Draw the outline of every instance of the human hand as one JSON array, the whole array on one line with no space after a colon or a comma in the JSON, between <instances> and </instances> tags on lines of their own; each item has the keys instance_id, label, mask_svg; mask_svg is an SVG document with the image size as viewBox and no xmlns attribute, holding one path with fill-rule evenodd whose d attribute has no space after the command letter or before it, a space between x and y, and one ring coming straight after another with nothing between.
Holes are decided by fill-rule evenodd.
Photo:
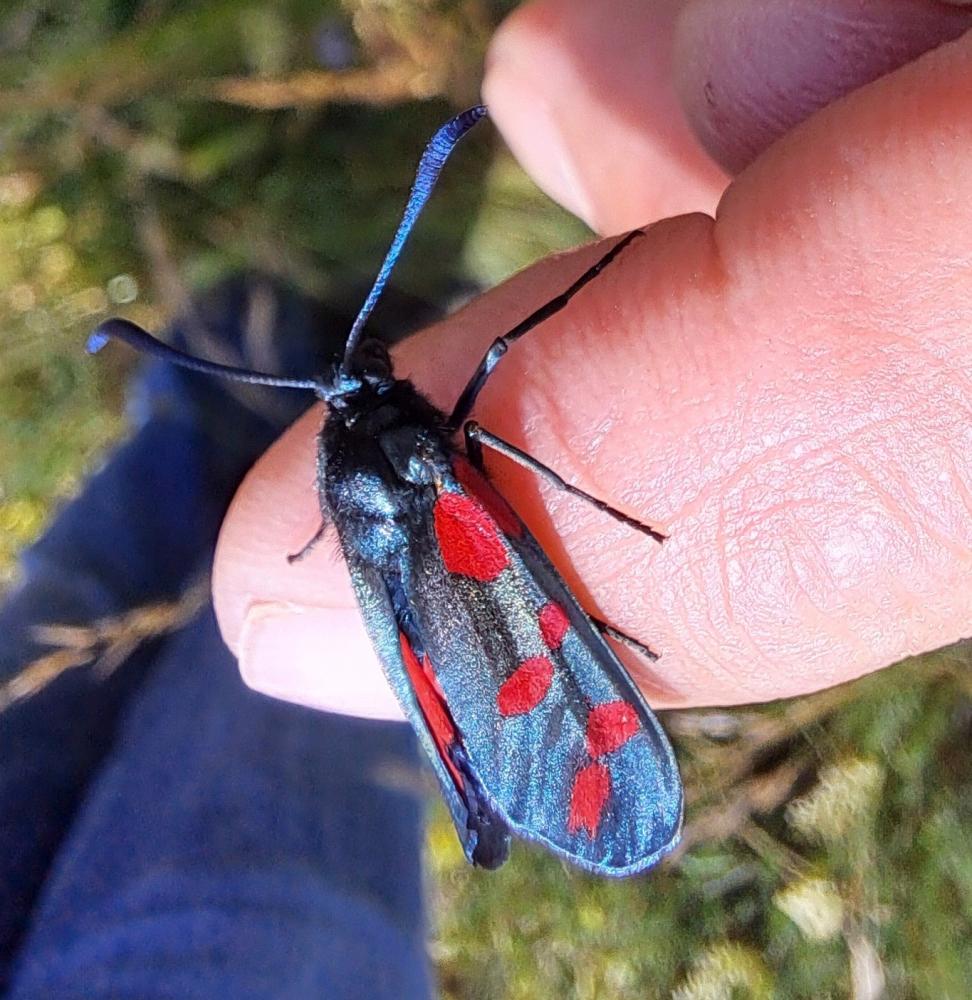
<instances>
[{"instance_id":1,"label":"human hand","mask_svg":"<svg viewBox=\"0 0 972 1000\"><path fill-rule=\"evenodd\" d=\"M782 0L666 0L651 5L631 0L541 0L517 10L494 39L483 93L494 119L521 161L547 191L602 232L616 233L686 211L652 227L561 313L515 346L484 390L476 415L480 423L535 455L577 485L669 534L661 547L497 459L489 468L587 609L657 648L662 659L651 666L620 652L655 707L737 703L797 695L853 678L913 653L942 646L972 631L972 220L972 104L972 34L920 55L972 26L972 12L930 0L829 0L809 6ZM290 567L282 556L301 548L319 524L313 477L318 408L288 431L247 476L223 527L213 585L221 627L252 687L305 704L379 717L400 715L365 633L335 542ZM602 244L543 261L396 350L397 370L447 409L490 341L565 286L606 247Z\"/></svg>"}]
</instances>

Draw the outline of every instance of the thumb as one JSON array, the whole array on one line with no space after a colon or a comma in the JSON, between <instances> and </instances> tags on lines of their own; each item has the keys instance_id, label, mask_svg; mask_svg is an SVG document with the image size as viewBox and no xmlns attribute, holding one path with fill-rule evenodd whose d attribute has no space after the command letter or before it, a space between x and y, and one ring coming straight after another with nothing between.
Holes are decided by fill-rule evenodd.
<instances>
[{"instance_id":1,"label":"thumb","mask_svg":"<svg viewBox=\"0 0 972 1000\"><path fill-rule=\"evenodd\" d=\"M966 586L972 561L972 257L972 178L965 162L972 138L972 40L964 37L876 81L813 116L756 160L729 188L716 219L688 215L653 226L562 311L511 349L482 395L476 418L583 488L671 536L661 547L497 460L489 468L587 609L658 649L659 663L631 667L656 705L728 704L794 695L840 682L967 634L972 616L972 590ZM307 703L379 714L388 706L335 546L326 544L295 568L282 559L314 532L313 437L320 415L311 414L297 425L253 468L224 527L216 567L216 605L226 640L242 655L244 673L254 685ZM608 244L544 261L400 348L396 365L438 404L448 406L492 338L564 287Z\"/></svg>"}]
</instances>

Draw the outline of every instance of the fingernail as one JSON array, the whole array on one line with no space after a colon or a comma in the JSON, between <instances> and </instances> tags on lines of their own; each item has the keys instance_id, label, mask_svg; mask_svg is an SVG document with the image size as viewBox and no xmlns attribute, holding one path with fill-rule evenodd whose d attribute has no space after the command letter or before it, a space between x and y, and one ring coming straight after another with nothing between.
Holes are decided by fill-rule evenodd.
<instances>
[{"instance_id":1,"label":"fingernail","mask_svg":"<svg viewBox=\"0 0 972 1000\"><path fill-rule=\"evenodd\" d=\"M243 680L250 688L273 697L319 709L377 719L402 719L402 713L386 680L357 610L345 608L317 608L273 602L251 605L240 632L239 667Z\"/></svg>"},{"instance_id":2,"label":"fingernail","mask_svg":"<svg viewBox=\"0 0 972 1000\"><path fill-rule=\"evenodd\" d=\"M560 127L553 106L542 97L542 89L531 82L527 73L506 55L493 53L482 89L484 98L498 127L514 156L545 193L596 230L595 210L574 157Z\"/></svg>"}]
</instances>

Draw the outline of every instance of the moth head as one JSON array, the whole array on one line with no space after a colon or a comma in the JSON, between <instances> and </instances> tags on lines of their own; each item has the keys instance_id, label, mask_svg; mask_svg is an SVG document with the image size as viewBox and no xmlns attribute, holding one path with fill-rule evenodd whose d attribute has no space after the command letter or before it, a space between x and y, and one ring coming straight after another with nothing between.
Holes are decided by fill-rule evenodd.
<instances>
[{"instance_id":1,"label":"moth head","mask_svg":"<svg viewBox=\"0 0 972 1000\"><path fill-rule=\"evenodd\" d=\"M393 368L387 346L379 340L369 339L362 342L350 362L343 361L332 366L324 375L317 379L317 395L339 413L359 413L369 410L371 402L376 404L394 384Z\"/></svg>"}]
</instances>

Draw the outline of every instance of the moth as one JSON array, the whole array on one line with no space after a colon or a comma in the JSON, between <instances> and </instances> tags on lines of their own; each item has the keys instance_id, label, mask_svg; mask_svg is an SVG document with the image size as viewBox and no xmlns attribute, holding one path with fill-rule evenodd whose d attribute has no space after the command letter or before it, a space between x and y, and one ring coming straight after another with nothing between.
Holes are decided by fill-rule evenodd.
<instances>
[{"instance_id":1,"label":"moth","mask_svg":"<svg viewBox=\"0 0 972 1000\"><path fill-rule=\"evenodd\" d=\"M542 845L588 872L620 877L648 869L679 843L684 798L675 757L664 731L603 635L625 638L586 614L521 519L491 483L484 469L484 449L494 450L527 467L568 492L660 542L665 536L562 480L555 472L469 419L480 391L510 345L558 312L641 234L637 230L625 237L562 293L493 342L448 415L435 407L407 380L395 378L386 344L363 336L363 328L453 147L487 111L479 105L459 114L436 131L423 154L405 211L371 290L352 326L341 358L317 378L291 379L209 362L172 349L126 319L110 319L92 333L87 349L95 353L111 338L194 370L243 381L312 392L324 403L326 417L318 438L317 488L322 516L321 529L296 558L301 558L333 526L347 562L361 613L385 672L432 765L468 860L494 870L507 859L512 833Z\"/></svg>"}]
</instances>

